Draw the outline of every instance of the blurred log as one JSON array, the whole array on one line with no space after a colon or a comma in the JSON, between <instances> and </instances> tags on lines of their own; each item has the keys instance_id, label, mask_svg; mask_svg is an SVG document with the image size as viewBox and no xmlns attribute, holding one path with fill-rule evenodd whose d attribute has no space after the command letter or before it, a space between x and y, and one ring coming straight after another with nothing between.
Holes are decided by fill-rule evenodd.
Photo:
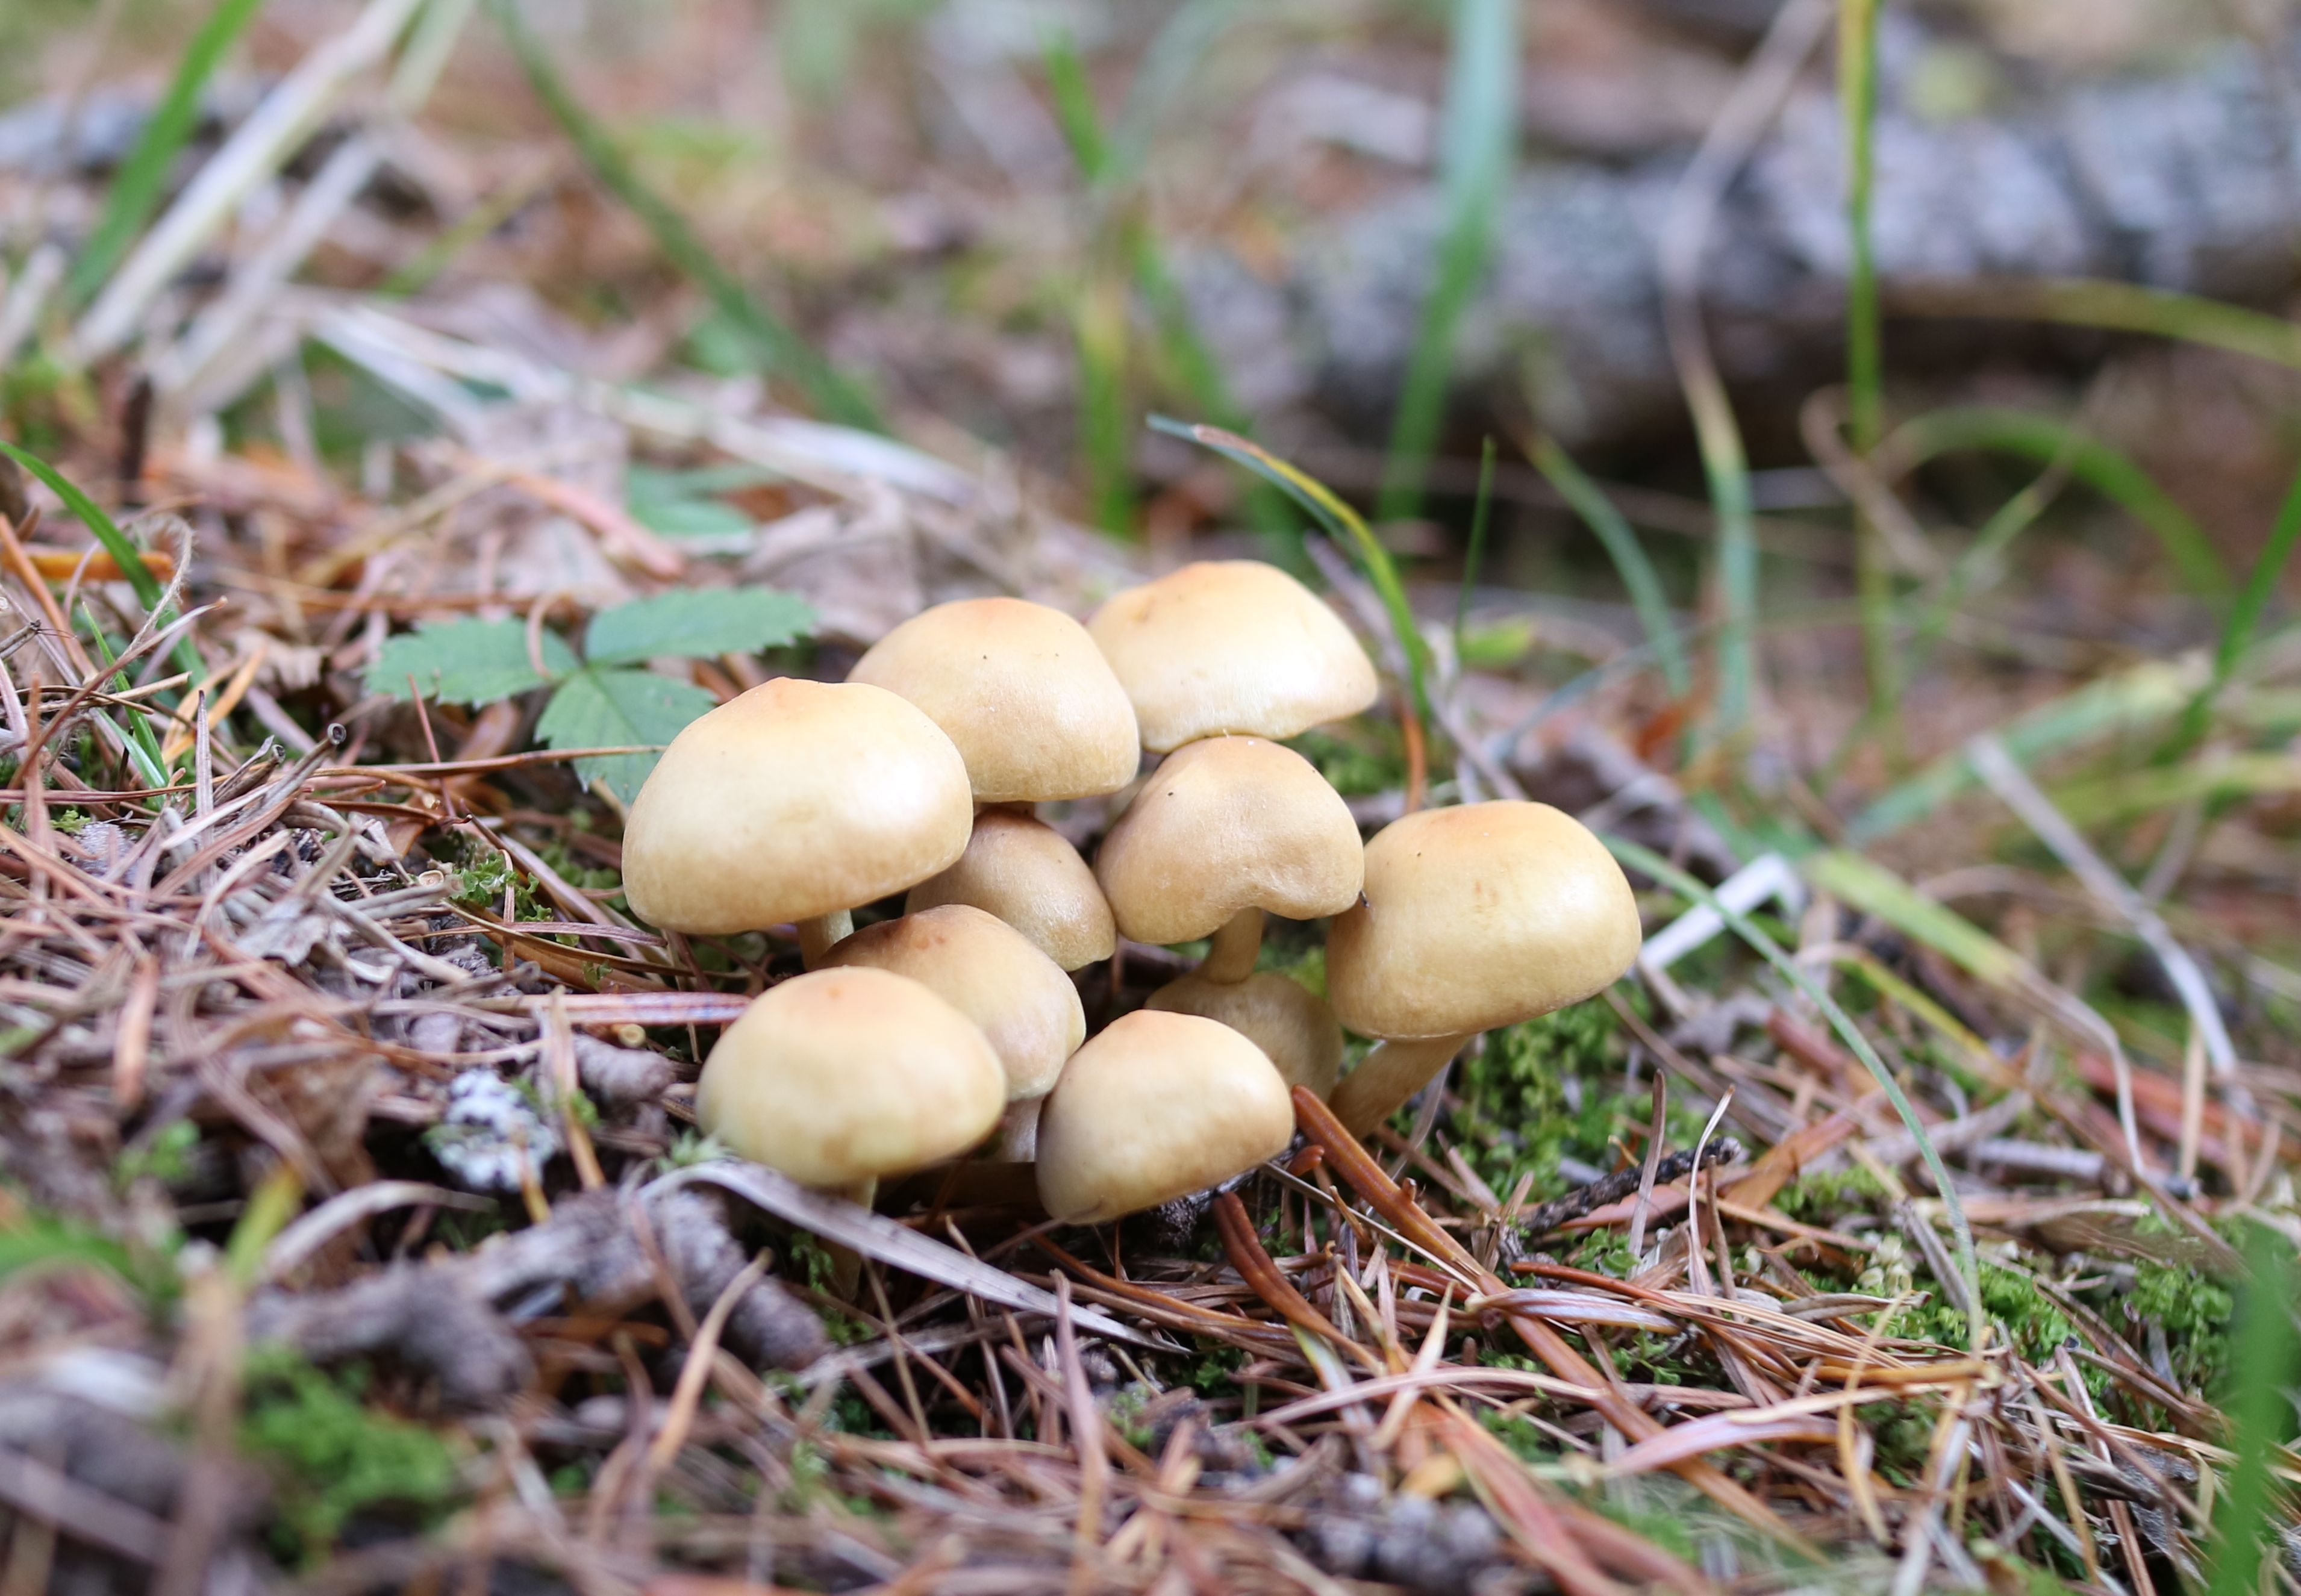
<instances>
[{"instance_id":1,"label":"blurred log","mask_svg":"<svg viewBox=\"0 0 2301 1596\"><path fill-rule=\"evenodd\" d=\"M2089 83L2040 96L2000 119L1930 120L1889 102L1876 125L1875 247L1887 295L2018 277L2110 278L2244 302L2272 299L2301 276L2301 155L2283 66L2233 46L2175 75ZM1532 406L1561 438L1586 444L1676 423L1684 413L1664 337L1657 242L1685 157L1677 154L1626 168L1559 163L1523 171L1503 204L1488 281L1460 328L1457 382L1510 413ZM1313 405L1356 433L1381 436L1404 372L1442 232L1439 196L1431 187L1349 216L1302 241L1286 280L1271 282L1217 249L1192 257L1185 279L1208 347L1221 353L1239 401L1263 417ZM1828 380L1838 350L1847 255L1837 106L1824 80L1799 88L1725 199L1703 262L1703 303L1724 374L1737 385ZM1930 322L1924 343L1971 351L2010 337L2004 325L1960 338Z\"/></svg>"}]
</instances>

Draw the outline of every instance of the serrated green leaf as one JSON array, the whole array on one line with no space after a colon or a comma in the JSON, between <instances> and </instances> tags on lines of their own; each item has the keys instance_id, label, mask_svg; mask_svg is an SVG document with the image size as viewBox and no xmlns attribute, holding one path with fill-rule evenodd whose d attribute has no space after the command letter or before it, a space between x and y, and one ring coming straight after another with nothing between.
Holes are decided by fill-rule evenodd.
<instances>
[{"instance_id":1,"label":"serrated green leaf","mask_svg":"<svg viewBox=\"0 0 2301 1596\"><path fill-rule=\"evenodd\" d=\"M547 673L539 675L530 656L525 625L520 621L465 619L426 625L388 640L366 675L367 689L406 699L411 678L418 693L444 702L478 706L544 685L580 668L570 648L554 631L542 631L539 652Z\"/></svg>"},{"instance_id":2,"label":"serrated green leaf","mask_svg":"<svg viewBox=\"0 0 2301 1596\"><path fill-rule=\"evenodd\" d=\"M745 653L792 641L810 631L816 619L811 606L797 595L769 588L679 590L636 600L600 613L592 619L585 639L586 656L593 665L631 664L656 656L707 657L726 653Z\"/></svg>"},{"instance_id":3,"label":"serrated green leaf","mask_svg":"<svg viewBox=\"0 0 2301 1596\"><path fill-rule=\"evenodd\" d=\"M689 539L745 537L757 531L757 522L732 506L710 498L685 498L642 499L634 496L628 503L632 517L651 531L666 537Z\"/></svg>"},{"instance_id":4,"label":"serrated green leaf","mask_svg":"<svg viewBox=\"0 0 2301 1596\"><path fill-rule=\"evenodd\" d=\"M713 696L690 683L647 671L584 669L563 682L540 719L536 731L542 741L557 749L667 744L677 733L715 705ZM577 777L586 784L603 781L620 801L630 804L659 758L656 753L595 756L575 761Z\"/></svg>"},{"instance_id":5,"label":"serrated green leaf","mask_svg":"<svg viewBox=\"0 0 2301 1596\"><path fill-rule=\"evenodd\" d=\"M757 531L757 519L715 496L775 480L775 474L745 463L682 470L662 470L635 466L627 470L626 503L632 516L650 530L665 536L690 539L746 537Z\"/></svg>"}]
</instances>

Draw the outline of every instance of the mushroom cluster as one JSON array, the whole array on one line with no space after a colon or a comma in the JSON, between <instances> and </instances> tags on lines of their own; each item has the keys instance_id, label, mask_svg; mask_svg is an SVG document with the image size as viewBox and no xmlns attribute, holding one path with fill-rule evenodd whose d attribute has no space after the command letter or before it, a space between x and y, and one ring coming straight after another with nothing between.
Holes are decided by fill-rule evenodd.
<instances>
[{"instance_id":1,"label":"mushroom cluster","mask_svg":"<svg viewBox=\"0 0 2301 1596\"><path fill-rule=\"evenodd\" d=\"M1365 843L1343 798L1285 740L1370 707L1379 689L1368 656L1330 609L1281 570L1252 561L1196 563L1110 598L1085 626L1048 606L1003 597L945 603L910 619L864 654L843 683L774 679L717 707L674 739L630 811L624 841L625 889L634 912L665 931L704 936L793 928L806 972L769 986L711 1050L697 1093L698 1122L732 1150L809 1184L867 1199L877 1181L958 1157L998 1134L996 1157L1033 1162L1046 1211L1071 1223L1109 1219L1219 1183L1283 1151L1292 1134L1291 1086L1326 1095L1353 1129L1366 1130L1405 1101L1471 1034L1590 996L1635 957L1639 921L1619 867L1577 822L1539 804L1494 802L1408 815ZM1074 973L1113 956L1121 938L1158 945L1209 940L1204 961L1091 1037ZM1332 922L1327 960L1334 1007L1287 975L1257 970L1266 917ZM1133 786L1092 865L1033 806L1120 794ZM1344 1024L1379 1044L1339 1085ZM856 930L851 912L899 895L904 913Z\"/></svg>"}]
</instances>

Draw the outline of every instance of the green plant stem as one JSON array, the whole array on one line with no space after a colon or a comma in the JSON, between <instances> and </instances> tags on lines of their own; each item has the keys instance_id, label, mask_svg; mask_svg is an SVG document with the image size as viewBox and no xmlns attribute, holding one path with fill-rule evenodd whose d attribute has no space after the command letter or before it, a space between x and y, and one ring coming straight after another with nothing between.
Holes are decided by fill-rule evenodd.
<instances>
[{"instance_id":1,"label":"green plant stem","mask_svg":"<svg viewBox=\"0 0 2301 1596\"><path fill-rule=\"evenodd\" d=\"M711 253L676 209L646 185L606 130L579 103L521 14L517 0L488 0L489 11L508 40L532 88L599 182L641 220L673 265L704 289L719 313L752 340L771 371L790 377L827 418L852 426L883 431L884 424L868 397L787 324L761 305Z\"/></svg>"},{"instance_id":2,"label":"green plant stem","mask_svg":"<svg viewBox=\"0 0 2301 1596\"><path fill-rule=\"evenodd\" d=\"M165 94L146 121L136 144L114 177L99 218L74 263L63 291L68 304L85 305L107 280L157 206L177 158L197 126L201 95L227 54L263 8L265 0L221 0L183 50Z\"/></svg>"},{"instance_id":3,"label":"green plant stem","mask_svg":"<svg viewBox=\"0 0 2301 1596\"><path fill-rule=\"evenodd\" d=\"M1874 159L1878 0L1840 0L1838 27L1840 110L1847 153L1846 205L1849 252L1847 305L1848 413L1851 447L1864 460L1877 448L1883 433L1882 361L1879 302L1871 222ZM1904 740L1901 726L1902 681L1893 625L1893 583L1882 532L1857 506L1854 515L1856 574L1869 700L1866 722L1885 738L1889 760L1898 762Z\"/></svg>"},{"instance_id":4,"label":"green plant stem","mask_svg":"<svg viewBox=\"0 0 2301 1596\"><path fill-rule=\"evenodd\" d=\"M1489 525L1496 449L1494 439L1490 435L1484 440L1475 501L1454 623L1454 648L1458 668L1464 656L1464 640L1468 611L1483 564Z\"/></svg>"},{"instance_id":5,"label":"green plant stem","mask_svg":"<svg viewBox=\"0 0 2301 1596\"><path fill-rule=\"evenodd\" d=\"M2247 1251L2250 1274L2240 1302L2231 1350L2235 1385L2228 1399L2238 1461L2213 1514L2219 1546L2207 1586L2209 1596L2252 1596L2259 1588L2264 1537L2274 1531L2275 1469L2294 1427L2294 1410L2285 1392L2297 1375L2297 1341L2292 1314L2297 1285L2295 1272L2274 1231L2257 1225Z\"/></svg>"},{"instance_id":6,"label":"green plant stem","mask_svg":"<svg viewBox=\"0 0 2301 1596\"><path fill-rule=\"evenodd\" d=\"M1628 593L1670 693L1681 699L1692 692L1692 673L1682 637L1673 623L1661 580L1631 525L1603 491L1554 440L1544 435L1528 446L1528 458L1601 541Z\"/></svg>"},{"instance_id":7,"label":"green plant stem","mask_svg":"<svg viewBox=\"0 0 2301 1596\"><path fill-rule=\"evenodd\" d=\"M1494 216L1512 163L1517 133L1517 0L1456 0L1442 147L1442 193L1445 219L1432 287L1426 297L1393 426L1376 518L1389 522L1418 514L1427 461L1437 440L1452 368L1457 325L1484 276L1490 254Z\"/></svg>"},{"instance_id":8,"label":"green plant stem","mask_svg":"<svg viewBox=\"0 0 2301 1596\"><path fill-rule=\"evenodd\" d=\"M2232 586L2227 569L2205 536L2188 514L2132 461L2113 447L2054 417L2002 406L1959 405L1929 412L1901 424L1877 451L1894 476L1952 451L1979 449L2012 454L2043 464L2062 465L2071 477L2113 501L2139 521L2155 537L2190 591L2210 600L2226 600Z\"/></svg>"},{"instance_id":9,"label":"green plant stem","mask_svg":"<svg viewBox=\"0 0 2301 1596\"><path fill-rule=\"evenodd\" d=\"M2172 740L2160 756L2161 764L2177 760L2202 741L2210 728L2213 707L2252 647L2262 617L2274 595L2301 534L2301 474L2296 474L2270 536L2229 613L2216 652L2211 679L2188 706Z\"/></svg>"}]
</instances>

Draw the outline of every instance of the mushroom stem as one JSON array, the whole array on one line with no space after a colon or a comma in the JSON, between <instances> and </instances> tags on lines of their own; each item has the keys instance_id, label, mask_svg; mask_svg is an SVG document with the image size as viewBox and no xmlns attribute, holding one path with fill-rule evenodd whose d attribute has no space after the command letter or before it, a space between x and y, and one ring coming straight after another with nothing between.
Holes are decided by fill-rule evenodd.
<instances>
[{"instance_id":1,"label":"mushroom stem","mask_svg":"<svg viewBox=\"0 0 2301 1596\"><path fill-rule=\"evenodd\" d=\"M810 972L817 967L823 957L831 948L851 933L854 928L851 912L843 909L798 922L797 928L803 965Z\"/></svg>"},{"instance_id":2,"label":"mushroom stem","mask_svg":"<svg viewBox=\"0 0 2301 1596\"><path fill-rule=\"evenodd\" d=\"M1010 1102L1007 1107L999 1133L997 1157L1002 1161L1013 1163L1031 1162L1035 1157L1039 1121L1044 1097L1035 1097Z\"/></svg>"},{"instance_id":3,"label":"mushroom stem","mask_svg":"<svg viewBox=\"0 0 2301 1596\"><path fill-rule=\"evenodd\" d=\"M830 1284L834 1294L845 1300L855 1301L863 1259L859 1254L841 1243L825 1241L824 1246L830 1261ZM879 1180L874 1175L833 1190L829 1194L843 1198L867 1210L874 1200Z\"/></svg>"},{"instance_id":4,"label":"mushroom stem","mask_svg":"<svg viewBox=\"0 0 2301 1596\"><path fill-rule=\"evenodd\" d=\"M1208 981L1229 985L1244 980L1255 972L1264 932L1265 912L1259 907L1243 908L1214 933L1208 954L1196 973Z\"/></svg>"},{"instance_id":5,"label":"mushroom stem","mask_svg":"<svg viewBox=\"0 0 2301 1596\"><path fill-rule=\"evenodd\" d=\"M1438 1038L1383 1040L1336 1087L1329 1102L1337 1116L1354 1135L1364 1135L1389 1116L1443 1069L1475 1032Z\"/></svg>"}]
</instances>

